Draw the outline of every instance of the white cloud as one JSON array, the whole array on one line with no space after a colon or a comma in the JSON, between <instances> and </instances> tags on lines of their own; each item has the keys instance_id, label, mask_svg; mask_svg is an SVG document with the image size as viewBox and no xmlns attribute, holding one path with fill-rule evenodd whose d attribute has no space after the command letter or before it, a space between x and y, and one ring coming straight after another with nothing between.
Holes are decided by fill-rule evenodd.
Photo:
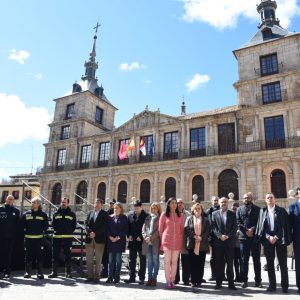
<instances>
[{"instance_id":1,"label":"white cloud","mask_svg":"<svg viewBox=\"0 0 300 300\"><path fill-rule=\"evenodd\" d=\"M10 143L14 143L18 144L28 139L41 140L45 140L49 135L49 130L47 124L51 122L52 116L48 112L46 108L40 107L26 107L25 103L21 101L19 97L15 95L7 95L0 92L0 128L2 128L0 131L0 147Z\"/></svg>"},{"instance_id":2,"label":"white cloud","mask_svg":"<svg viewBox=\"0 0 300 300\"><path fill-rule=\"evenodd\" d=\"M191 22L198 21L210 24L209 25L221 30L228 27L236 27L239 17L245 17L255 21L259 21L260 17L257 12L256 5L260 3L260 0L179 0L184 2L184 8L185 12L183 16L184 20ZM297 0L277 0L278 7L276 11L276 15L280 20L280 25L287 29L291 20L294 16L300 13L300 8L297 4Z\"/></svg>"},{"instance_id":3,"label":"white cloud","mask_svg":"<svg viewBox=\"0 0 300 300\"><path fill-rule=\"evenodd\" d=\"M190 92L197 89L201 86L208 82L209 82L210 78L208 75L203 75L196 73L191 80L186 83L187 91Z\"/></svg>"},{"instance_id":4,"label":"white cloud","mask_svg":"<svg viewBox=\"0 0 300 300\"><path fill-rule=\"evenodd\" d=\"M35 79L41 80L43 77L42 73L35 73L34 76Z\"/></svg>"},{"instance_id":5,"label":"white cloud","mask_svg":"<svg viewBox=\"0 0 300 300\"><path fill-rule=\"evenodd\" d=\"M151 85L151 80L143 80L142 82L145 84L149 85L150 83Z\"/></svg>"},{"instance_id":6,"label":"white cloud","mask_svg":"<svg viewBox=\"0 0 300 300\"><path fill-rule=\"evenodd\" d=\"M10 53L9 58L10 59L14 60L20 63L20 64L24 64L26 59L27 60L30 56L30 53L28 51L24 50L17 51L16 49L12 49Z\"/></svg>"},{"instance_id":7,"label":"white cloud","mask_svg":"<svg viewBox=\"0 0 300 300\"><path fill-rule=\"evenodd\" d=\"M123 63L119 65L119 69L122 71L130 71L142 69L145 69L146 67L145 65L141 64L138 62L134 62L130 63Z\"/></svg>"}]
</instances>

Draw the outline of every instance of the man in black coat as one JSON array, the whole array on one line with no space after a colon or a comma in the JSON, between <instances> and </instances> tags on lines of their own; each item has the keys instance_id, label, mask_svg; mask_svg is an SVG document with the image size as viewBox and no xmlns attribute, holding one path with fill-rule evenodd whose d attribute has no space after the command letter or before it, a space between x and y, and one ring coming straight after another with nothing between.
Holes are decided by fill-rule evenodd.
<instances>
[{"instance_id":1,"label":"man in black coat","mask_svg":"<svg viewBox=\"0 0 300 300\"><path fill-rule=\"evenodd\" d=\"M10 278L12 257L15 239L16 239L17 229L20 223L19 224L20 217L20 213L18 209L14 207L14 198L12 195L8 195L4 206L0 207L0 271L4 272L4 278Z\"/></svg>"},{"instance_id":2,"label":"man in black coat","mask_svg":"<svg viewBox=\"0 0 300 300\"><path fill-rule=\"evenodd\" d=\"M255 233L260 211L260 207L256 206L253 202L253 194L249 192L243 195L243 199L244 205L240 206L237 210L237 215L236 213L239 236L240 243L241 263L241 279L243 282L242 287L244 288L248 287L248 278L249 258L251 253L253 261L254 266L255 280L255 287L262 287L261 268L260 256L261 248L260 244L255 238Z\"/></svg>"},{"instance_id":3,"label":"man in black coat","mask_svg":"<svg viewBox=\"0 0 300 300\"><path fill-rule=\"evenodd\" d=\"M104 200L97 198L94 204L94 210L90 211L87 216L86 223L86 242L85 246L86 250L87 273L87 282L91 281L98 282L100 278L101 263L104 251L106 240L106 229L108 214L103 209Z\"/></svg>"},{"instance_id":4,"label":"man in black coat","mask_svg":"<svg viewBox=\"0 0 300 300\"><path fill-rule=\"evenodd\" d=\"M276 205L275 197L273 193L267 193L265 198L267 206L261 209L256 230L257 239L260 240L264 247L264 252L266 257L269 282L268 292L272 292L276 291L276 278L274 265L275 251L276 249L277 258L280 266L281 276L281 285L283 293L287 293L289 285L287 263L287 247L291 241L291 233L288 213L285 209Z\"/></svg>"},{"instance_id":5,"label":"man in black coat","mask_svg":"<svg viewBox=\"0 0 300 300\"><path fill-rule=\"evenodd\" d=\"M296 284L298 289L298 293L300 293L300 188L298 188L297 191L296 197L298 197L298 200L290 205L289 207L289 211L290 221L292 232L292 237L294 254L295 262L296 280Z\"/></svg>"},{"instance_id":6,"label":"man in black coat","mask_svg":"<svg viewBox=\"0 0 300 300\"><path fill-rule=\"evenodd\" d=\"M136 263L137 255L139 255L140 265L138 274L139 278L139 284L144 284L146 268L146 256L142 254L142 242L143 244L142 228L146 218L148 215L142 208L142 202L139 200L135 200L133 204L134 208L134 211L128 214L128 224L129 222L128 236L129 244L128 242L129 254L129 274L130 276L128 280L125 280L126 283L134 283L136 275Z\"/></svg>"},{"instance_id":7,"label":"man in black coat","mask_svg":"<svg viewBox=\"0 0 300 300\"><path fill-rule=\"evenodd\" d=\"M224 278L225 264L227 264L226 271L228 282L228 289L236 290L234 283L233 260L234 262L234 249L236 241L236 235L237 229L236 216L234 212L228 210L228 200L225 196L219 199L220 210L213 212L212 217L213 243L215 253L216 267L216 282L215 289L220 289L222 286L222 282Z\"/></svg>"}]
</instances>

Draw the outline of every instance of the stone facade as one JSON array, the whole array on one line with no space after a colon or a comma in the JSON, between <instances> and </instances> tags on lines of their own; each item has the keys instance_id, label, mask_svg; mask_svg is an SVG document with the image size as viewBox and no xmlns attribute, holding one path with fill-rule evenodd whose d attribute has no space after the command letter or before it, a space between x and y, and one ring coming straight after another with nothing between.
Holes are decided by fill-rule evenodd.
<instances>
[{"instance_id":1,"label":"stone facade","mask_svg":"<svg viewBox=\"0 0 300 300\"><path fill-rule=\"evenodd\" d=\"M107 99L103 93L98 94L97 80L93 77L83 77L78 89L68 95L57 99L54 120L50 125L49 141L45 145L46 150L44 167L40 175L41 193L54 202L56 195L66 195L74 203L76 194L91 201L98 196L120 200L127 203L133 197L146 199L151 202L172 195L191 201L193 194L197 193L201 200L209 201L212 195L227 196L229 192L234 192L234 199L240 199L243 193L251 191L257 199L263 200L266 192L273 191L278 198L286 198L288 190L293 189L300 185L299 175L300 147L300 34L288 32L280 27L279 22L262 18L262 23L257 34L248 44L234 51L238 64L239 80L234 84L238 96L237 105L206 112L187 114L183 111L181 116L175 117L146 109L118 128L114 128L114 116L116 109ZM134 138L136 148L126 161L118 161L118 154L121 140ZM149 140L147 146L147 154L144 158L139 148L142 137L151 136L153 150L149 156ZM110 143L107 156L101 156L99 147L101 143ZM62 138L62 130L63 126L70 126L70 135L66 138ZM71 117L66 117L69 104L74 104L74 111ZM95 120L96 107L100 108L102 114L100 122ZM96 89L83 88L90 79ZM127 188L120 193L125 181ZM77 203L81 202L82 198L77 198Z\"/></svg>"}]
</instances>

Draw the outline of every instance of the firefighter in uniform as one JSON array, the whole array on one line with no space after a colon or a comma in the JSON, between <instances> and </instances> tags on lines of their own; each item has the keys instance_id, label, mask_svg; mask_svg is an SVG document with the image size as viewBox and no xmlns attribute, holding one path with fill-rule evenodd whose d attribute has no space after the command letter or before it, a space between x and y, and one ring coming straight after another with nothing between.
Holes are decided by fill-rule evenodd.
<instances>
[{"instance_id":1,"label":"firefighter in uniform","mask_svg":"<svg viewBox=\"0 0 300 300\"><path fill-rule=\"evenodd\" d=\"M36 260L37 266L37 278L44 279L43 270L43 240L45 231L48 229L48 218L46 214L42 210L42 202L40 198L36 197L31 200L31 209L25 212L22 217L22 222L24 230L25 238L24 242L25 256L25 271L24 278L30 278L32 269L32 262Z\"/></svg>"},{"instance_id":2,"label":"firefighter in uniform","mask_svg":"<svg viewBox=\"0 0 300 300\"><path fill-rule=\"evenodd\" d=\"M76 228L76 216L74 212L72 212L69 206L69 198L62 198L60 206L56 213L53 215L53 219L52 224L54 232L53 236L52 253L52 259L53 263L52 268L52 273L47 278L56 278L58 275L58 268L60 257L60 252L63 248L65 259L66 277L71 279L71 254L73 234Z\"/></svg>"}]
</instances>

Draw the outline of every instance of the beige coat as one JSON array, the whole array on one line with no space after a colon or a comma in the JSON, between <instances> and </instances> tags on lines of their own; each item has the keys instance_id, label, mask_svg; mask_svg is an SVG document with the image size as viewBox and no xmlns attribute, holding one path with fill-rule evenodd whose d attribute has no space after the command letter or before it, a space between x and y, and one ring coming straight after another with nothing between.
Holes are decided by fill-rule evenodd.
<instances>
[{"instance_id":1,"label":"beige coat","mask_svg":"<svg viewBox=\"0 0 300 300\"><path fill-rule=\"evenodd\" d=\"M158 255L160 251L159 252L160 244L160 240L158 228L159 226L159 216L155 216L154 219L153 228L153 232L151 235L150 232L151 220L152 216L150 215L149 214L146 218L142 228L142 233L144 241L143 240L142 249L142 253L143 255L147 255L148 251L148 245L145 241L145 240L146 237L150 237L153 249L153 255Z\"/></svg>"}]
</instances>

